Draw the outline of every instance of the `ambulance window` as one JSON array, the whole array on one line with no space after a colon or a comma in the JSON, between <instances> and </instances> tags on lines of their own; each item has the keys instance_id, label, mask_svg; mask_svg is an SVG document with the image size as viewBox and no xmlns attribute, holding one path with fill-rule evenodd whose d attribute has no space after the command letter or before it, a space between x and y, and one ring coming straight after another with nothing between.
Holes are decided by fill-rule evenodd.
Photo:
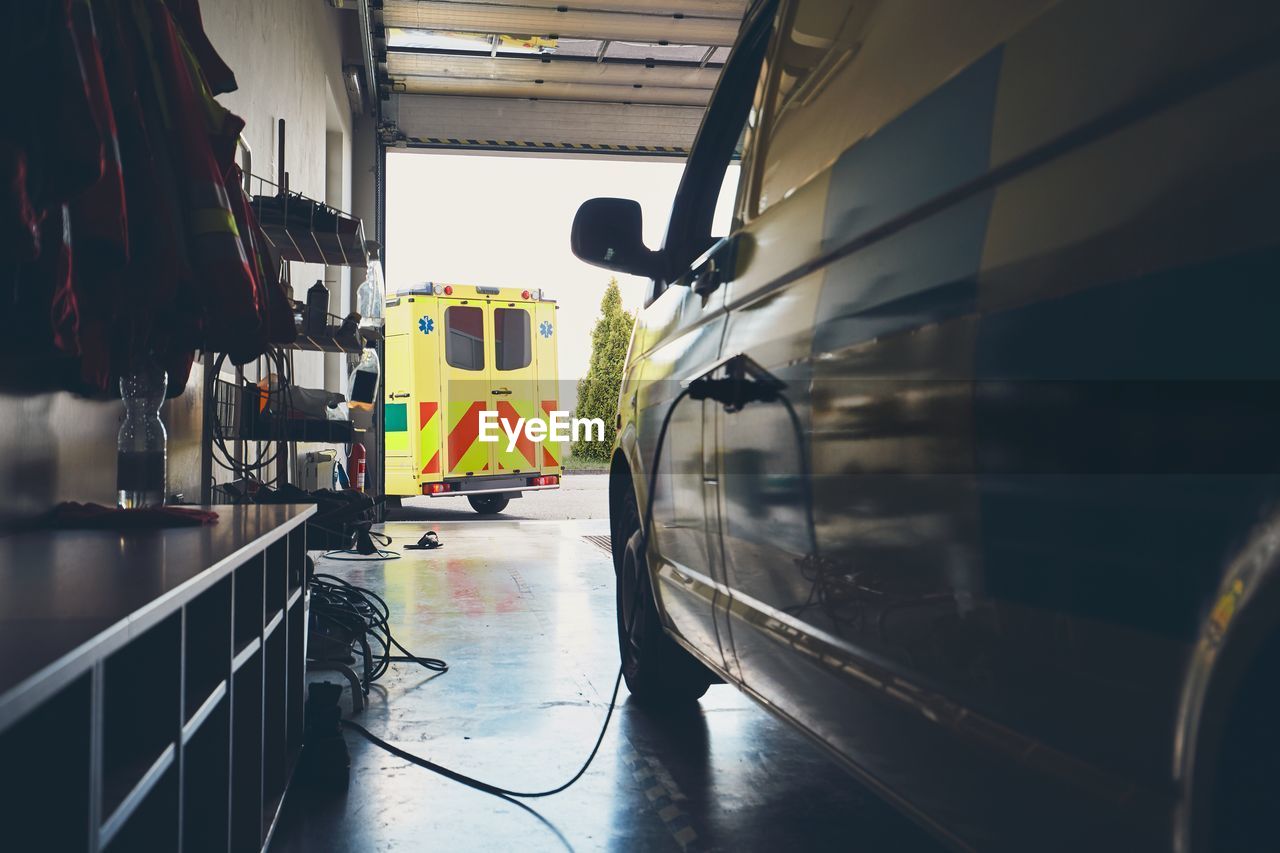
<instances>
[{"instance_id":1,"label":"ambulance window","mask_svg":"<svg viewBox=\"0 0 1280 853\"><path fill-rule=\"evenodd\" d=\"M466 370L483 370L485 366L483 332L483 324L484 312L482 308L469 306L449 306L445 312L446 348L446 361L450 366Z\"/></svg>"},{"instance_id":2,"label":"ambulance window","mask_svg":"<svg viewBox=\"0 0 1280 853\"><path fill-rule=\"evenodd\" d=\"M498 370L505 371L523 369L531 364L531 349L530 316L526 310L519 308L500 308L494 310L495 346L495 363Z\"/></svg>"}]
</instances>

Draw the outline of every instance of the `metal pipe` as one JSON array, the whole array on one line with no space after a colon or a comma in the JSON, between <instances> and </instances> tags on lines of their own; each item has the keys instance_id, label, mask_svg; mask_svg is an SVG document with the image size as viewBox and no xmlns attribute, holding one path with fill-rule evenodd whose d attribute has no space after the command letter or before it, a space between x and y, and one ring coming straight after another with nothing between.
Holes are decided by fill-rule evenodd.
<instances>
[{"instance_id":1,"label":"metal pipe","mask_svg":"<svg viewBox=\"0 0 1280 853\"><path fill-rule=\"evenodd\" d=\"M243 154L243 166L242 166L244 186L243 188L246 195L252 195L251 183L252 169L252 150L242 134L237 137L237 146Z\"/></svg>"},{"instance_id":2,"label":"metal pipe","mask_svg":"<svg viewBox=\"0 0 1280 853\"><path fill-rule=\"evenodd\" d=\"M372 41L372 19L368 0L358 0L357 6L366 80L366 87L368 94L368 102L367 112L377 116L380 96L376 83L376 79Z\"/></svg>"}]
</instances>

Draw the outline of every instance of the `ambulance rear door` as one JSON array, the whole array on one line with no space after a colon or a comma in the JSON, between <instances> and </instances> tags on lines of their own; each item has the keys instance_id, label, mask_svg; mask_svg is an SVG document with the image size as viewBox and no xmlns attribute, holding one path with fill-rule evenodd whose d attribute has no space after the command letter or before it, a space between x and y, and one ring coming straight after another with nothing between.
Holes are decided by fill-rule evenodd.
<instances>
[{"instance_id":1,"label":"ambulance rear door","mask_svg":"<svg viewBox=\"0 0 1280 853\"><path fill-rule=\"evenodd\" d=\"M504 433L500 441L493 445L497 472L526 474L537 471L540 465L539 445L527 437L520 421L543 417L540 404L537 367L534 356L534 326L533 309L536 303L495 299L490 304L492 369L490 394ZM511 450L507 434L518 430L519 436Z\"/></svg>"},{"instance_id":2,"label":"ambulance rear door","mask_svg":"<svg viewBox=\"0 0 1280 853\"><path fill-rule=\"evenodd\" d=\"M479 442L480 412L493 409L490 378L493 356L488 341L492 340L490 311L484 298L439 298L444 336L444 358L442 364L442 391L441 408L445 416L441 424L444 435L443 476L450 478L487 475L494 470L493 450L498 443Z\"/></svg>"}]
</instances>

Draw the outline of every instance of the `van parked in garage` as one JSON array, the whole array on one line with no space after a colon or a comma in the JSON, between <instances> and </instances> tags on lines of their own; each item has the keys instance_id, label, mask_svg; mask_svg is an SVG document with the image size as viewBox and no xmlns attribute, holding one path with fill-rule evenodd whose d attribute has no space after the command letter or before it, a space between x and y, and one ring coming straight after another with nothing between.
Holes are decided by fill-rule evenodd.
<instances>
[{"instance_id":1,"label":"van parked in garage","mask_svg":"<svg viewBox=\"0 0 1280 853\"><path fill-rule=\"evenodd\" d=\"M560 445L546 440L484 441L484 417L513 428L524 419L542 418L557 409L557 345L554 302L538 290L435 283L397 293L387 300L385 409L386 493L393 496L467 497L473 509L482 514L497 514L524 491L560 488Z\"/></svg>"},{"instance_id":2,"label":"van parked in garage","mask_svg":"<svg viewBox=\"0 0 1280 853\"><path fill-rule=\"evenodd\" d=\"M610 498L624 675L637 701L693 701L716 678L731 682L826 747L867 783L961 850L1276 850L1280 785L1280 439L1280 121L1280 8L1273 3L979 2L784 0L753 5L688 160L661 249L643 246L639 205L619 198L585 202L574 224L573 249L584 261L653 279L624 368ZM761 401L732 404L688 389L726 363L739 366L738 384L781 383ZM733 229L712 233L712 208L740 138L744 139ZM651 481L655 489L649 536L640 534Z\"/></svg>"}]
</instances>

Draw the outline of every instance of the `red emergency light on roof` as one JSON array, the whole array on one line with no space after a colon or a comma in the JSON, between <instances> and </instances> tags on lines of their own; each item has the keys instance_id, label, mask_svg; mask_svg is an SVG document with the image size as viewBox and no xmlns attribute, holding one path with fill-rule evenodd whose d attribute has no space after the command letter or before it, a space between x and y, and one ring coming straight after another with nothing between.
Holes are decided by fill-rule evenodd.
<instances>
[{"instance_id":1,"label":"red emergency light on roof","mask_svg":"<svg viewBox=\"0 0 1280 853\"><path fill-rule=\"evenodd\" d=\"M446 285L443 291L445 295L452 295L453 289L451 285Z\"/></svg>"},{"instance_id":2,"label":"red emergency light on roof","mask_svg":"<svg viewBox=\"0 0 1280 853\"><path fill-rule=\"evenodd\" d=\"M526 300L530 299L531 294L529 290L524 290L521 294L521 298Z\"/></svg>"}]
</instances>

